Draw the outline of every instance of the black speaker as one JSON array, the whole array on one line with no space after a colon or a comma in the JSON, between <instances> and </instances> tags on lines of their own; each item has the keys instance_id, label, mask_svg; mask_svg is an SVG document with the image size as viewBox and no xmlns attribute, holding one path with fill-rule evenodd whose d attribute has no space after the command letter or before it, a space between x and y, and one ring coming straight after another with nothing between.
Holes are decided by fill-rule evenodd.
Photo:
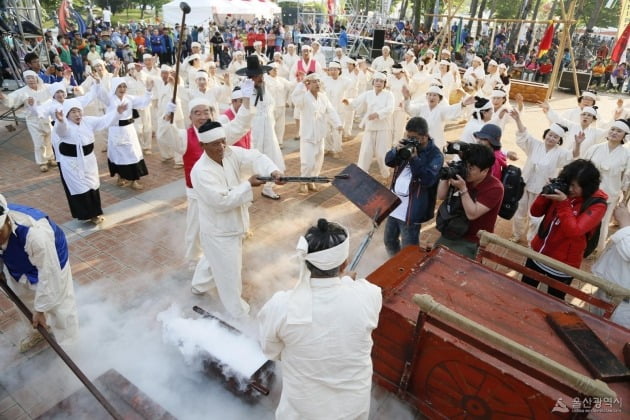
<instances>
[{"instance_id":1,"label":"black speaker","mask_svg":"<svg viewBox=\"0 0 630 420\"><path fill-rule=\"evenodd\" d=\"M380 29L375 29L373 32L373 36L372 49L375 50L380 50L383 48L385 39L385 31Z\"/></svg>"},{"instance_id":2,"label":"black speaker","mask_svg":"<svg viewBox=\"0 0 630 420\"><path fill-rule=\"evenodd\" d=\"M382 49L372 49L371 52L370 57L372 62L375 58L376 58L382 55Z\"/></svg>"},{"instance_id":3,"label":"black speaker","mask_svg":"<svg viewBox=\"0 0 630 420\"><path fill-rule=\"evenodd\" d=\"M298 11L297 7L283 6L281 7L282 11L282 23L285 25L293 25L297 24L297 21Z\"/></svg>"},{"instance_id":4,"label":"black speaker","mask_svg":"<svg viewBox=\"0 0 630 420\"><path fill-rule=\"evenodd\" d=\"M558 89L567 89L571 91L575 91L574 86L573 71L562 71L558 85ZM587 89L590 83L591 77L591 72L582 72L576 71L577 78L579 91L581 92Z\"/></svg>"}]
</instances>

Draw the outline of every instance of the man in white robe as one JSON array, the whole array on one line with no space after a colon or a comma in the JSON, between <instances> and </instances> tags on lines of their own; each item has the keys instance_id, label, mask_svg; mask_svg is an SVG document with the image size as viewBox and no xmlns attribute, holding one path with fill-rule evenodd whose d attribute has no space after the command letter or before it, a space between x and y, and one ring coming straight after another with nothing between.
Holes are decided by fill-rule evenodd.
<instances>
[{"instance_id":1,"label":"man in white robe","mask_svg":"<svg viewBox=\"0 0 630 420\"><path fill-rule=\"evenodd\" d=\"M251 130L252 149L256 149L270 158L281 171L285 170L284 159L276 136L275 127L274 111L276 105L273 96L267 89L263 75L272 68L262 65L255 55L247 58L247 67L238 71L237 74L246 76L254 82L255 89L249 98L253 116ZM273 200L279 200L280 196L273 190L272 183L266 183L261 192L263 197Z\"/></svg>"},{"instance_id":2,"label":"man in white robe","mask_svg":"<svg viewBox=\"0 0 630 420\"><path fill-rule=\"evenodd\" d=\"M33 313L32 323L33 327L42 326L46 328L50 326L57 341L62 345L72 344L78 333L78 319L66 239L62 230L41 211L28 207L14 204L8 205L4 196L0 194L0 259L3 266L2 270L9 286ZM22 352L27 351L43 339L37 331L21 341L20 348Z\"/></svg>"},{"instance_id":3,"label":"man in white robe","mask_svg":"<svg viewBox=\"0 0 630 420\"><path fill-rule=\"evenodd\" d=\"M349 97L348 92L353 85L351 80L342 75L342 66L340 62L336 61L330 61L328 69L329 73L329 77L324 77L322 81L325 94L328 98L334 110L339 110L346 107L343 105L342 100ZM338 130L336 126L329 126L325 144L325 153L332 153L333 158L339 158L342 151L342 130ZM334 112L336 114L340 111Z\"/></svg>"},{"instance_id":4,"label":"man in white robe","mask_svg":"<svg viewBox=\"0 0 630 420\"><path fill-rule=\"evenodd\" d=\"M226 134L220 123L209 121L200 127L198 137L204 152L192 169L191 176L193 186L197 194L199 205L200 236L203 256L197 265L192 282L193 288L204 293L215 285L221 302L229 314L236 318L246 316L249 312L249 305L241 298L242 288L241 270L242 266L242 241L249 228L249 217L248 208L253 200L253 188L265 183L257 179L257 175L253 175L247 180L242 179L245 168L251 167L254 173L272 177L277 179L283 175L270 159L255 149L250 150L226 145Z\"/></svg>"},{"instance_id":5,"label":"man in white robe","mask_svg":"<svg viewBox=\"0 0 630 420\"><path fill-rule=\"evenodd\" d=\"M619 230L611 236L608 245L592 268L593 274L630 290L630 213L627 207L620 204L614 208L614 216L619 224ZM630 296L628 296L617 306L610 319L615 322L627 328L630 328ZM600 289L597 293L599 297L610 301L612 298Z\"/></svg>"},{"instance_id":6,"label":"man in white robe","mask_svg":"<svg viewBox=\"0 0 630 420\"><path fill-rule=\"evenodd\" d=\"M385 156L391 145L392 116L394 109L394 95L389 91L385 89L387 77L383 72L374 72L372 80L373 89L363 92L351 102L344 98L344 104L350 104L356 111L365 108L365 113L359 126L364 129L357 166L368 173L372 162L375 157L382 177L389 178L389 169L385 164Z\"/></svg>"},{"instance_id":7,"label":"man in white robe","mask_svg":"<svg viewBox=\"0 0 630 420\"><path fill-rule=\"evenodd\" d=\"M286 106L289 95L289 93L293 90L294 84L279 74L281 64L275 61L269 64L270 69L268 74L264 75L265 84L268 94L272 94L275 103L274 110L274 116L275 122L274 127L277 139L280 146L283 146L284 137L286 125Z\"/></svg>"},{"instance_id":8,"label":"man in white robe","mask_svg":"<svg viewBox=\"0 0 630 420\"><path fill-rule=\"evenodd\" d=\"M390 49L387 45L382 48L382 55L375 58L370 67L376 72L384 72L391 73L391 68L395 63L393 59L390 55Z\"/></svg>"},{"instance_id":9,"label":"man in white robe","mask_svg":"<svg viewBox=\"0 0 630 420\"><path fill-rule=\"evenodd\" d=\"M320 91L320 77L314 73L305 77L304 82L299 83L292 95L293 102L303 110L303 123L300 129L300 156L301 176L310 177L319 176L323 165L324 155L324 141L330 124L339 134L343 128L338 114L325 94ZM317 191L316 184L312 183L307 184L303 183L300 187L300 193L306 193L310 190Z\"/></svg>"},{"instance_id":10,"label":"man in white robe","mask_svg":"<svg viewBox=\"0 0 630 420\"><path fill-rule=\"evenodd\" d=\"M408 116L404 108L404 102L403 87L409 89L409 78L403 68L402 64L395 64L392 68L392 75L389 75L387 85L394 96L395 104L392 120L392 146L396 145L403 137Z\"/></svg>"},{"instance_id":11,"label":"man in white robe","mask_svg":"<svg viewBox=\"0 0 630 420\"><path fill-rule=\"evenodd\" d=\"M281 361L283 380L281 398L275 414L277 419L304 419L317 420L340 419L368 419L370 410L370 397L373 371L371 353L373 343L371 335L377 324L382 302L381 289L364 279L354 280L347 276L340 277L346 265L349 249L349 235L347 230L340 225L320 219L317 227L313 227L299 240L297 248L300 261L300 277L294 290L277 292L264 306L258 314L260 325L260 339L263 351L268 358Z\"/></svg>"}]
</instances>

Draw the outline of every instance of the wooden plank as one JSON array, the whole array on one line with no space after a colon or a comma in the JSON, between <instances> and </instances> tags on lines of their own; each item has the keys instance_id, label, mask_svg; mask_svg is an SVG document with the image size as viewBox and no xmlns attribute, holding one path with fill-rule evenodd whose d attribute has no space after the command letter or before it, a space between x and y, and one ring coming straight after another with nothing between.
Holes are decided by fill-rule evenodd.
<instances>
[{"instance_id":1,"label":"wooden plank","mask_svg":"<svg viewBox=\"0 0 630 420\"><path fill-rule=\"evenodd\" d=\"M350 175L346 179L334 179L332 183L348 200L354 204L365 214L379 224L400 204L401 200L391 191L364 171L354 164L351 164L340 172L340 174Z\"/></svg>"},{"instance_id":2,"label":"wooden plank","mask_svg":"<svg viewBox=\"0 0 630 420\"><path fill-rule=\"evenodd\" d=\"M610 350L584 321L574 312L553 312L546 315L547 320L553 328L577 357L588 369L597 378L607 382L618 381L630 378L630 371Z\"/></svg>"},{"instance_id":3,"label":"wooden plank","mask_svg":"<svg viewBox=\"0 0 630 420\"><path fill-rule=\"evenodd\" d=\"M534 103L539 103L545 101L548 85L539 83L525 81L512 79L510 82L511 87L509 93L510 99L515 100L518 93L520 93L523 97L524 101Z\"/></svg>"}]
</instances>

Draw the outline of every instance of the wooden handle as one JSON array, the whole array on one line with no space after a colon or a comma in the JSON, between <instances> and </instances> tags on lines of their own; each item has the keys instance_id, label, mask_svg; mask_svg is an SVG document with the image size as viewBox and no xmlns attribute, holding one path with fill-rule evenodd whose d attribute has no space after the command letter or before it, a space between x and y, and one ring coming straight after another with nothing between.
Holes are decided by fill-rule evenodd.
<instances>
[{"instance_id":1,"label":"wooden handle","mask_svg":"<svg viewBox=\"0 0 630 420\"><path fill-rule=\"evenodd\" d=\"M499 245L509 250L529 258L540 262L550 267L563 272L577 279L599 287L607 293L612 296L614 305L619 304L622 300L630 296L630 290L595 275L568 265L559 261L537 252L531 249L509 241L495 234L482 230L477 234L480 239L480 245L485 246L491 243Z\"/></svg>"},{"instance_id":2,"label":"wooden handle","mask_svg":"<svg viewBox=\"0 0 630 420\"><path fill-rule=\"evenodd\" d=\"M602 381L593 379L574 371L547 357L495 332L436 302L431 295L425 294L421 295L417 294L413 298L414 303L419 306L422 311L435 318L458 327L477 338L485 341L495 348L514 354L531 363L534 367L560 378L563 381L567 383L580 393L589 396L605 398L616 398L617 394Z\"/></svg>"}]
</instances>

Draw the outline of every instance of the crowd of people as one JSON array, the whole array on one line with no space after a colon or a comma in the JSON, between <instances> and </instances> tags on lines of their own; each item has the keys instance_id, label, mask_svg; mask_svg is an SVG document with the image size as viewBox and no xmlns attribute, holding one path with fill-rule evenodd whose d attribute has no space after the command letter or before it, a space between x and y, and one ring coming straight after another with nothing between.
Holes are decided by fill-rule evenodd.
<instances>
[{"instance_id":1,"label":"crowd of people","mask_svg":"<svg viewBox=\"0 0 630 420\"><path fill-rule=\"evenodd\" d=\"M403 247L420 244L421 226L436 216L440 244L473 259L479 249L478 231L494 231L504 196L503 174L514 153L502 150L501 138L507 123L517 125L517 145L528 155L522 169L525 189L513 222L513 241L526 243L539 252L579 269L591 236L599 234L594 256L612 256L605 246L613 214L626 230L630 181L630 149L625 141L630 133L628 114L621 101L608 122L597 112L595 92L583 91L575 108L559 116L546 102L539 109L550 121L541 138L528 131L520 117L524 104L520 96L514 109L510 104L510 63L485 55L457 61L451 49L406 50L398 61L386 45L373 61L347 55L343 47L336 47L332 59L326 57L318 41L300 45L276 42L287 37L281 25L263 22L262 26L244 24L245 42L237 48L238 37L227 38L219 31L190 30L178 75L172 65L177 41L168 28L100 32L100 44L94 35L59 36L53 61L65 63L58 74L54 64L45 69L35 54L24 57L26 86L0 97L8 107L25 107L37 165L44 172L58 166L72 217L99 225L103 220L99 189L99 170L95 156L95 131L107 130L108 169L120 188L143 189L141 178L149 173L143 157L152 153L154 138L162 160L183 169L187 198L186 255L192 274L192 293L203 295L215 287L226 313L235 319L248 318L250 307L242 296L243 241L249 230L249 208L257 186L263 199L281 199L274 186L283 184L286 113L292 115L298 127L300 176L319 176L326 158L338 158L356 122L362 133L357 165L388 186L401 202L386 219L383 244L391 257ZM300 239L301 275L295 290L276 293L258 314L264 353L284 363L284 387L277 413L280 418L310 418L319 397L331 402L328 409L357 418L369 417L371 331L376 327L381 304L380 290L363 279L353 281L343 273L347 261L349 232L344 227L322 219ZM2 257L15 283L35 288L34 325L50 324L63 337L76 335L76 316L65 239L53 222L36 209L10 205L0 196ZM446 144L445 123L467 119L459 143ZM567 284L572 277L530 259L525 266ZM319 191L315 183L301 183L300 195ZM340 352L326 358L321 347L333 344ZM84 71L75 72L75 54L83 55ZM613 236L618 255L629 254ZM57 287L44 303L43 289ZM629 277L621 275L607 280L627 283ZM550 288L549 294L564 299L564 292ZM630 261L627 257L618 269L627 272ZM316 371L329 373L318 381L312 376ZM352 295L355 305L338 305ZM176 102L171 102L176 82L179 87ZM525 284L536 286L537 280L525 277ZM257 175L245 177L247 166ZM61 308L65 319L50 308Z\"/></svg>"}]
</instances>

